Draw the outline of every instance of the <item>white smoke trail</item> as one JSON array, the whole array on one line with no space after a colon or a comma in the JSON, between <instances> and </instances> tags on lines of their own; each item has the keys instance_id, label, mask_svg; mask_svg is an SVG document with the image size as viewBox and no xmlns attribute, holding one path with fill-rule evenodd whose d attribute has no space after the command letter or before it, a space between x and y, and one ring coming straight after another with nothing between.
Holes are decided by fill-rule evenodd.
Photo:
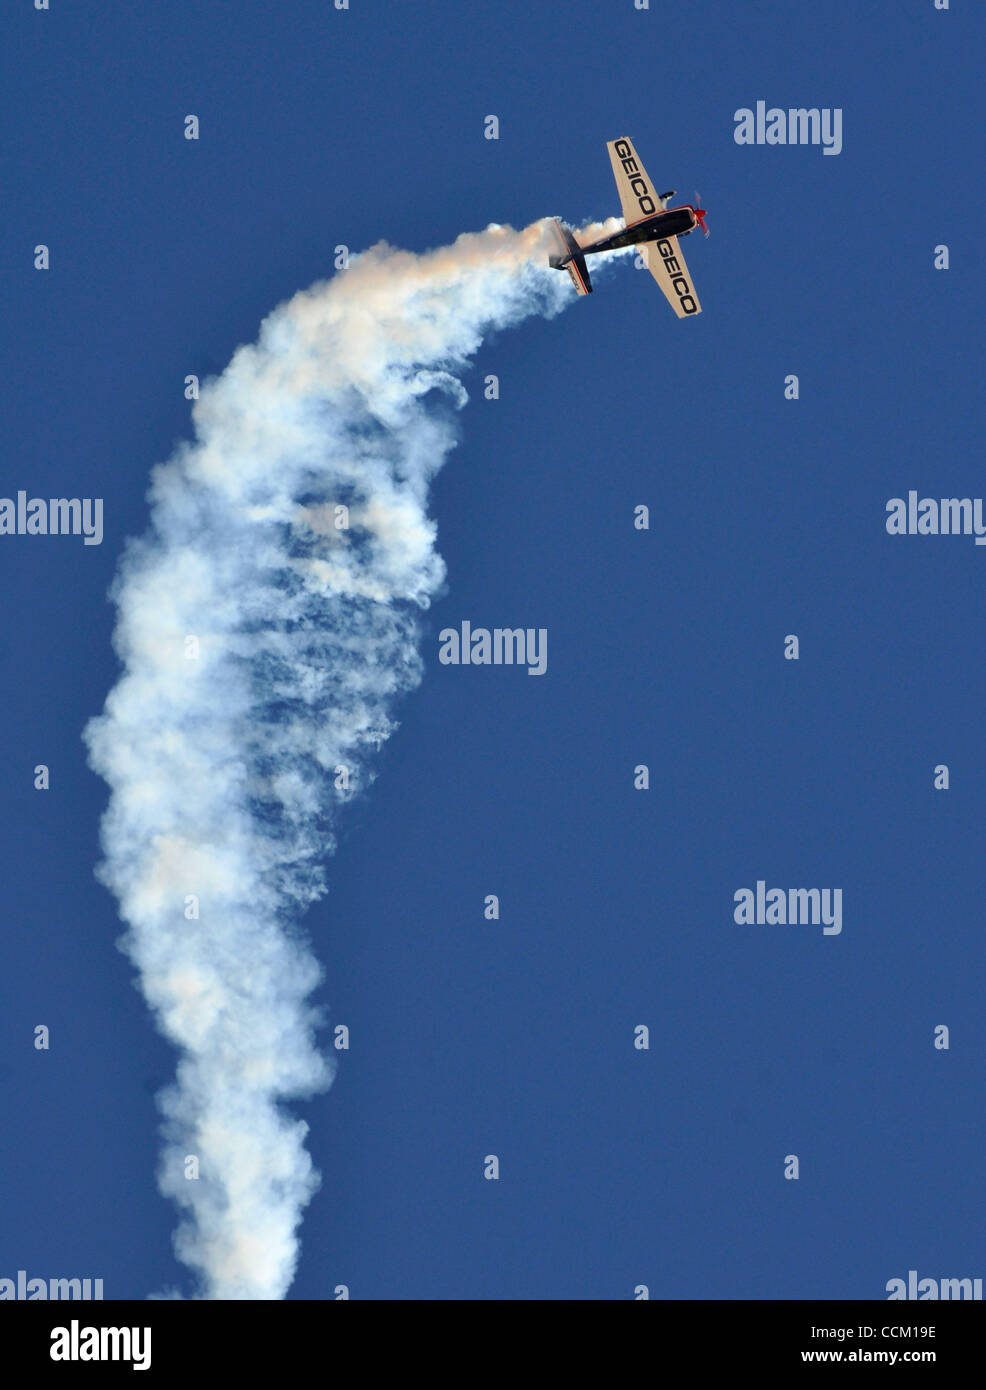
<instances>
[{"instance_id":1,"label":"white smoke trail","mask_svg":"<svg viewBox=\"0 0 986 1390\"><path fill-rule=\"evenodd\" d=\"M151 531L128 545L112 594L119 611L114 643L125 670L85 735L92 765L111 786L99 876L118 898L128 930L122 941L161 1029L180 1051L176 1082L161 1099L166 1120L159 1186L185 1210L174 1243L206 1298L281 1298L295 1274L299 1216L319 1183L304 1145L307 1125L281 1110L279 1101L310 1095L331 1082L331 1066L315 1048L316 1018L306 1000L321 974L296 926L304 908L325 891L324 864L338 807L370 778L367 758L391 732L393 698L420 680L416 615L440 586L444 571L426 509L428 484L455 440L452 416L440 396L465 401L458 373L487 332L536 313L554 313L573 297L567 276L548 270L546 224L519 232L498 226L422 256L376 246L332 280L300 293L265 319L256 344L238 349L222 376L205 384L193 413L195 438L153 473ZM349 530L334 525L338 504L349 507ZM195 1154L201 1176L185 1177L185 1157Z\"/></svg>"}]
</instances>

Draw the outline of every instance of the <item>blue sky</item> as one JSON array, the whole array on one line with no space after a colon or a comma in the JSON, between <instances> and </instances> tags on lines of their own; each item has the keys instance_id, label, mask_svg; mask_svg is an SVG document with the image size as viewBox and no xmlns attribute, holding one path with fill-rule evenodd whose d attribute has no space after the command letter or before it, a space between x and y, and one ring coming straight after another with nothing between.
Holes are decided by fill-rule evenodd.
<instances>
[{"instance_id":1,"label":"blue sky","mask_svg":"<svg viewBox=\"0 0 986 1390\"><path fill-rule=\"evenodd\" d=\"M883 510L890 496L981 496L982 190L969 163L981 140L983 12L958 0L943 14L926 1L633 7L631 2L382 4L159 3L89 11L53 2L50 13L8 9L4 26L3 493L104 497L104 543L3 536L3 875L7 907L0 962L3 1124L0 1274L99 1275L112 1298L190 1285L171 1249L174 1210L156 1191L157 1093L174 1069L119 950L116 903L93 878L106 787L87 767L80 732L116 679L107 593L125 537L146 528L148 471L190 433L184 376L216 374L277 302L331 272L334 248L385 240L418 252L495 221L521 226L547 213L578 221L619 213L604 141L629 134L659 188L700 189L713 236L686 246L704 314L678 324L648 277L623 264L595 276L597 294L485 343L468 378L461 442L431 494L448 590L425 618L425 682L403 702L372 792L349 810L324 899L305 922L326 975L317 1000L354 1038L332 1090L300 1107L324 1185L306 1212L294 1297L435 1298L627 1298L643 1283L655 1298L871 1298L898 1274L984 1275L980 1211L982 1006L983 552L968 537L889 538ZM549 629L549 673L439 665L437 632L461 621ZM758 102L843 109L843 152L735 145L733 111ZM734 890L767 884L842 887L845 930L735 925ZM33 766L52 767L51 791L33 790ZM201 140L181 138L186 112L200 116ZM651 790L633 791L635 764L650 765ZM636 504L651 506L650 532L632 529ZM32 269L38 242L51 246L51 271ZM782 660L785 634L799 634L800 661ZM36 1024L51 1027L50 1052L31 1047ZM483 1181L485 1154L500 1156L500 1181ZM482 398L485 373L500 376L500 400ZM502 918L484 921L483 898L496 892ZM650 1051L632 1048L637 1023L650 1026ZM948 1053L931 1046L938 1023L952 1030ZM950 790L933 791L937 763L951 768ZM949 245L951 269L933 271L937 243ZM797 1183L781 1177L787 1153L802 1163ZM799 374L800 400L783 399L786 374ZM482 138L488 113L499 115L500 140Z\"/></svg>"}]
</instances>

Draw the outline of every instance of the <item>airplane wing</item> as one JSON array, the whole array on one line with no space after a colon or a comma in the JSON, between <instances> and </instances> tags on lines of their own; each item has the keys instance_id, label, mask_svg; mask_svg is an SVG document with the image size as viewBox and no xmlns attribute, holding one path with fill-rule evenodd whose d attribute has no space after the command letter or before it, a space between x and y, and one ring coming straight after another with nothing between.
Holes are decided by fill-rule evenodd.
<instances>
[{"instance_id":1,"label":"airplane wing","mask_svg":"<svg viewBox=\"0 0 986 1390\"><path fill-rule=\"evenodd\" d=\"M641 243L637 249L646 259L648 268L679 319L701 313L701 306L690 277L677 237L671 236L655 242Z\"/></svg>"},{"instance_id":2,"label":"airplane wing","mask_svg":"<svg viewBox=\"0 0 986 1390\"><path fill-rule=\"evenodd\" d=\"M661 210L664 205L642 165L630 140L624 137L606 143L620 199L624 219L627 226Z\"/></svg>"}]
</instances>

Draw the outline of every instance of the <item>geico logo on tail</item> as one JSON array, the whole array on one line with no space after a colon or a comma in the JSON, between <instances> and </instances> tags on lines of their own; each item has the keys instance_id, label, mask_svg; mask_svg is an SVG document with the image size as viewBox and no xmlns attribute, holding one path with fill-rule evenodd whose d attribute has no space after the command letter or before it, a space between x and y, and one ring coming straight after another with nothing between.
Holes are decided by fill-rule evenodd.
<instances>
[{"instance_id":1,"label":"geico logo on tail","mask_svg":"<svg viewBox=\"0 0 986 1390\"><path fill-rule=\"evenodd\" d=\"M624 140L620 140L615 143L615 150L630 181L630 187L639 204L641 211L644 215L656 214L657 208L646 183L633 156L632 147Z\"/></svg>"},{"instance_id":2,"label":"geico logo on tail","mask_svg":"<svg viewBox=\"0 0 986 1390\"><path fill-rule=\"evenodd\" d=\"M665 269L672 278L671 283L681 302L682 311L686 314L697 312L697 307L687 280L681 272L681 267L668 240L661 240L656 243L664 262Z\"/></svg>"}]
</instances>

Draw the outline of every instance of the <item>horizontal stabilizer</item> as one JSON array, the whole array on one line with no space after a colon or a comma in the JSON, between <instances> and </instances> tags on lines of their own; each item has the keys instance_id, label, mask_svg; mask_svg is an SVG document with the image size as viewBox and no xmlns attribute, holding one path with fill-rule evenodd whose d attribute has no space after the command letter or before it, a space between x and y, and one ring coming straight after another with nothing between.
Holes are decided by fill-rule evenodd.
<instances>
[{"instance_id":1,"label":"horizontal stabilizer","mask_svg":"<svg viewBox=\"0 0 986 1390\"><path fill-rule=\"evenodd\" d=\"M560 248L560 254L549 257L549 265L553 268L567 270L578 294L585 295L592 292L592 286L584 256L570 229L556 219L553 224Z\"/></svg>"}]
</instances>

